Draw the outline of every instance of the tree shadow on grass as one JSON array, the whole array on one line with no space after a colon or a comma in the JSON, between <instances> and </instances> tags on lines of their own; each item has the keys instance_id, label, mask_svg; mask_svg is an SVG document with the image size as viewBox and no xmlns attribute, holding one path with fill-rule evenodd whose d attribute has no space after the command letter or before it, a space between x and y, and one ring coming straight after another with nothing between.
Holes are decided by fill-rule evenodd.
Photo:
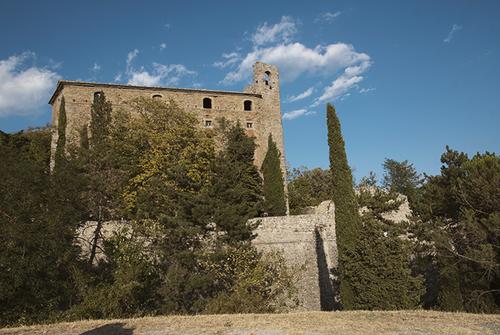
<instances>
[{"instance_id":1,"label":"tree shadow on grass","mask_svg":"<svg viewBox=\"0 0 500 335\"><path fill-rule=\"evenodd\" d=\"M79 335L132 335L133 333L133 328L126 328L124 327L125 323L111 323L84 332Z\"/></svg>"}]
</instances>

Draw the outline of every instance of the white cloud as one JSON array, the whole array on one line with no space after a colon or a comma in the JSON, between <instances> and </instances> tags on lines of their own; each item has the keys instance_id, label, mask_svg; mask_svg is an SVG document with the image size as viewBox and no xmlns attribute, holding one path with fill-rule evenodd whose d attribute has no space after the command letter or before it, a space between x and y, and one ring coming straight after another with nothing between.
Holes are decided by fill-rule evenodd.
<instances>
[{"instance_id":1,"label":"white cloud","mask_svg":"<svg viewBox=\"0 0 500 335\"><path fill-rule=\"evenodd\" d=\"M448 43L452 40L456 32L462 29L463 27L459 25L455 24L454 23L450 31L447 36L443 41L443 42Z\"/></svg>"},{"instance_id":2,"label":"white cloud","mask_svg":"<svg viewBox=\"0 0 500 335\"><path fill-rule=\"evenodd\" d=\"M266 22L258 27L256 32L252 36L251 40L255 46L260 46L271 43L280 42L289 42L292 37L297 33L297 22L291 17L287 16L283 16L280 22L274 25L270 25Z\"/></svg>"},{"instance_id":3,"label":"white cloud","mask_svg":"<svg viewBox=\"0 0 500 335\"><path fill-rule=\"evenodd\" d=\"M139 53L139 51L138 49L134 49L134 50L130 52L127 54L126 67L126 68L127 73L131 67L132 61L136 58Z\"/></svg>"},{"instance_id":4,"label":"white cloud","mask_svg":"<svg viewBox=\"0 0 500 335\"><path fill-rule=\"evenodd\" d=\"M312 115L316 113L317 112L306 110L308 109L299 109L297 110L296 110L284 113L283 118L285 120L290 120L298 118L302 116Z\"/></svg>"},{"instance_id":5,"label":"white cloud","mask_svg":"<svg viewBox=\"0 0 500 335\"><path fill-rule=\"evenodd\" d=\"M287 100L287 102L295 102L306 98L310 96L311 96L314 91L314 87L310 87L305 91L295 96L290 96Z\"/></svg>"},{"instance_id":6,"label":"white cloud","mask_svg":"<svg viewBox=\"0 0 500 335\"><path fill-rule=\"evenodd\" d=\"M167 45L165 44L167 43L161 43L159 47L161 51L162 50L165 49Z\"/></svg>"},{"instance_id":7,"label":"white cloud","mask_svg":"<svg viewBox=\"0 0 500 335\"><path fill-rule=\"evenodd\" d=\"M361 93L367 93L377 90L374 88L362 88L358 91Z\"/></svg>"},{"instance_id":8,"label":"white cloud","mask_svg":"<svg viewBox=\"0 0 500 335\"><path fill-rule=\"evenodd\" d=\"M364 53L359 53L355 51L352 45L341 43L337 43L324 46L319 45L312 49L307 47L300 43L296 42L294 43L277 45L253 50L245 56L235 71L227 73L222 83L229 84L248 79L251 74L253 65L256 61L260 61L278 66L282 75L283 81L292 81L298 77L305 74L335 75L339 71L347 67L365 63L370 63L370 57Z\"/></svg>"},{"instance_id":9,"label":"white cloud","mask_svg":"<svg viewBox=\"0 0 500 335\"><path fill-rule=\"evenodd\" d=\"M164 86L177 85L182 77L193 75L197 73L188 69L183 64L172 64L166 65L157 63L153 63L153 70L150 72L146 70L142 67L138 70L132 69L127 73L129 85L144 86Z\"/></svg>"},{"instance_id":10,"label":"white cloud","mask_svg":"<svg viewBox=\"0 0 500 335\"><path fill-rule=\"evenodd\" d=\"M354 87L364 79L364 77L360 75L365 72L371 65L370 60L365 60L358 65L350 66L346 68L342 74L333 81L329 86L325 87L324 91L322 95L316 99L312 106L316 106L328 100L334 100L339 98L346 94L350 89Z\"/></svg>"},{"instance_id":11,"label":"white cloud","mask_svg":"<svg viewBox=\"0 0 500 335\"><path fill-rule=\"evenodd\" d=\"M54 88L57 81L60 77L58 74L46 68L42 68L34 66L30 66L26 64L28 60L35 58L35 54L30 52L26 52L20 55L15 55L10 57L5 60L0 60L0 117L4 117L10 115L20 115L22 116L38 114L42 111L42 107L46 105L51 93Z\"/></svg>"},{"instance_id":12,"label":"white cloud","mask_svg":"<svg viewBox=\"0 0 500 335\"><path fill-rule=\"evenodd\" d=\"M196 71L189 70L187 67L181 64L171 64L165 65L157 62L152 63L151 70L147 70L144 66L137 68L133 67L133 62L137 57L139 53L139 49L135 49L127 54L125 73L119 73L115 76L114 81L118 82L125 78L125 79L129 85L142 86L166 86L177 85L183 77L197 75Z\"/></svg>"},{"instance_id":13,"label":"white cloud","mask_svg":"<svg viewBox=\"0 0 500 335\"><path fill-rule=\"evenodd\" d=\"M223 55L223 60L212 64L216 67L223 68L229 67L233 69L227 73L221 83L227 85L250 79L254 63L258 61L275 65L279 68L282 82L289 82L301 77L310 76L336 78L323 90L321 95L315 99L312 108L327 100L340 98L350 90L358 85L364 78L362 74L368 70L373 62L368 54L356 51L352 45L340 42L326 45L320 45L310 48L299 42L294 42L290 40L297 32L297 24L293 18L284 16L279 23L272 25L265 23L258 27L256 32L252 36L253 47L247 54L231 53ZM312 87L306 91L296 96L289 97L288 102L296 101L307 98L313 94L314 90ZM320 19L330 21L341 15L341 11L333 13L323 13Z\"/></svg>"},{"instance_id":14,"label":"white cloud","mask_svg":"<svg viewBox=\"0 0 500 335\"><path fill-rule=\"evenodd\" d=\"M336 11L338 12L325 12L320 14L315 18L314 22L321 23L331 23L338 17L343 13L340 11Z\"/></svg>"},{"instance_id":15,"label":"white cloud","mask_svg":"<svg viewBox=\"0 0 500 335\"><path fill-rule=\"evenodd\" d=\"M239 53L235 52L230 52L232 53L223 53L222 56L223 60L221 61L217 61L212 64L214 67L222 69L231 66L235 64L239 61L241 60L241 56Z\"/></svg>"},{"instance_id":16,"label":"white cloud","mask_svg":"<svg viewBox=\"0 0 500 335\"><path fill-rule=\"evenodd\" d=\"M170 29L171 28L171 24L169 23L165 23L164 26L166 29Z\"/></svg>"}]
</instances>

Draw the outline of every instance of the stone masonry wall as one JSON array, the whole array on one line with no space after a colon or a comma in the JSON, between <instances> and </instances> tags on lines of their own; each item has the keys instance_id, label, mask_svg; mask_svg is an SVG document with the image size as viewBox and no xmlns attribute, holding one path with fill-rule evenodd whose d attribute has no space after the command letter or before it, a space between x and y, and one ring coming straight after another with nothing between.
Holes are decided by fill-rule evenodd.
<instances>
[{"instance_id":1,"label":"stone masonry wall","mask_svg":"<svg viewBox=\"0 0 500 335\"><path fill-rule=\"evenodd\" d=\"M300 303L297 310L333 310L334 300L332 272L337 265L337 251L335 233L335 220L333 202L325 202L318 207L315 214L259 218L252 221L261 221L259 226L255 231L257 236L252 243L262 252L277 250L283 253L286 261L289 265L303 267L297 286Z\"/></svg>"}]
</instances>

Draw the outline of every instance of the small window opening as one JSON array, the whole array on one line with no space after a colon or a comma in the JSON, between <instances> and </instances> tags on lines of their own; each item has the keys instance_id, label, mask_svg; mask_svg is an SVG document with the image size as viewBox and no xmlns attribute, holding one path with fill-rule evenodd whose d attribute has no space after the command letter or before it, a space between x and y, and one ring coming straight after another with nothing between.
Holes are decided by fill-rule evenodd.
<instances>
[{"instance_id":1,"label":"small window opening","mask_svg":"<svg viewBox=\"0 0 500 335\"><path fill-rule=\"evenodd\" d=\"M246 128L249 129L253 129L253 122L246 122Z\"/></svg>"},{"instance_id":2,"label":"small window opening","mask_svg":"<svg viewBox=\"0 0 500 335\"><path fill-rule=\"evenodd\" d=\"M95 92L94 95L94 101L98 99L102 96L103 92L101 91L97 92Z\"/></svg>"},{"instance_id":3,"label":"small window opening","mask_svg":"<svg viewBox=\"0 0 500 335\"><path fill-rule=\"evenodd\" d=\"M244 110L247 111L251 111L252 109L252 101L250 100L245 100L244 103Z\"/></svg>"},{"instance_id":4,"label":"small window opening","mask_svg":"<svg viewBox=\"0 0 500 335\"><path fill-rule=\"evenodd\" d=\"M268 71L265 71L264 76L264 81L266 85L269 85L270 79L270 75L272 74Z\"/></svg>"},{"instance_id":5,"label":"small window opening","mask_svg":"<svg viewBox=\"0 0 500 335\"><path fill-rule=\"evenodd\" d=\"M205 120L204 122L204 126L207 128L211 128L212 126L212 120Z\"/></svg>"},{"instance_id":6,"label":"small window opening","mask_svg":"<svg viewBox=\"0 0 500 335\"><path fill-rule=\"evenodd\" d=\"M211 109L212 107L212 99L208 98L204 98L203 101L203 108Z\"/></svg>"},{"instance_id":7,"label":"small window opening","mask_svg":"<svg viewBox=\"0 0 500 335\"><path fill-rule=\"evenodd\" d=\"M162 95L158 94L156 94L152 96L153 100L157 100L162 98Z\"/></svg>"}]
</instances>

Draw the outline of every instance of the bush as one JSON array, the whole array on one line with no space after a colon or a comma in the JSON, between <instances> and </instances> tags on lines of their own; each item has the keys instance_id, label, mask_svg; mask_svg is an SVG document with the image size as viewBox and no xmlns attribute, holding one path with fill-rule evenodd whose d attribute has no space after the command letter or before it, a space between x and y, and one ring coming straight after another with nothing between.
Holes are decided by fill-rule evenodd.
<instances>
[{"instance_id":1,"label":"bush","mask_svg":"<svg viewBox=\"0 0 500 335\"><path fill-rule=\"evenodd\" d=\"M205 265L224 289L208 302L204 312L213 314L218 313L268 313L285 311L299 303L294 297L296 292L295 283L297 279L297 269L288 268L282 255L276 252L262 255L252 246L242 246L237 248L231 247L225 250L223 259L207 261Z\"/></svg>"}]
</instances>

